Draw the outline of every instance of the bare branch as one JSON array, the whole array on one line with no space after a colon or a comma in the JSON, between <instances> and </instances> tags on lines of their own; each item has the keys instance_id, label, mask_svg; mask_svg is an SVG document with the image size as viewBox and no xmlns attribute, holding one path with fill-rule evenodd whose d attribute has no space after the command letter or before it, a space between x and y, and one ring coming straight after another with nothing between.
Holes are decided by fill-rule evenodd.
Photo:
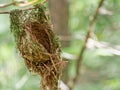
<instances>
[{"instance_id":1,"label":"bare branch","mask_svg":"<svg viewBox=\"0 0 120 90\"><path fill-rule=\"evenodd\" d=\"M72 85L70 86L70 90L72 90L73 87L76 83L80 74L79 71L80 73L82 58L83 60L83 55L86 49L86 45L88 41L88 40L91 36L91 32L93 32L93 27L99 13L99 10L102 5L104 1L105 0L101 0L97 8L97 10L96 10L94 15L93 16L92 20L91 20L88 28L88 32L87 32L84 44L80 52L79 56L77 60L76 73L76 75L72 82Z\"/></svg>"},{"instance_id":2,"label":"bare branch","mask_svg":"<svg viewBox=\"0 0 120 90\"><path fill-rule=\"evenodd\" d=\"M4 8L12 5L16 5L22 7L28 6L33 4L37 2L38 2L38 0L34 0L31 2L19 1L18 3L17 1L7 4L0 4L0 8ZM4 11L6 12L0 12L0 14L10 14L10 12L8 11ZM31 8L23 9L24 11L29 10L35 9L35 7ZM43 0L45 1L41 2L41 4L45 4L48 0Z\"/></svg>"},{"instance_id":3,"label":"bare branch","mask_svg":"<svg viewBox=\"0 0 120 90\"><path fill-rule=\"evenodd\" d=\"M0 12L0 14L10 14L10 12L6 12L8 11L4 12Z\"/></svg>"},{"instance_id":4,"label":"bare branch","mask_svg":"<svg viewBox=\"0 0 120 90\"><path fill-rule=\"evenodd\" d=\"M16 5L21 3L22 4L26 2L23 1L16 1L6 4L0 4L0 8L4 8L9 6Z\"/></svg>"},{"instance_id":5,"label":"bare branch","mask_svg":"<svg viewBox=\"0 0 120 90\"><path fill-rule=\"evenodd\" d=\"M23 7L25 7L33 4L38 2L38 0L32 0L34 1L24 3L18 4L18 6Z\"/></svg>"},{"instance_id":6,"label":"bare branch","mask_svg":"<svg viewBox=\"0 0 120 90\"><path fill-rule=\"evenodd\" d=\"M38 2L40 0L33 0L33 1L21 4L18 4L18 6L23 7L31 5ZM45 4L48 0L44 0L40 3L42 4Z\"/></svg>"}]
</instances>

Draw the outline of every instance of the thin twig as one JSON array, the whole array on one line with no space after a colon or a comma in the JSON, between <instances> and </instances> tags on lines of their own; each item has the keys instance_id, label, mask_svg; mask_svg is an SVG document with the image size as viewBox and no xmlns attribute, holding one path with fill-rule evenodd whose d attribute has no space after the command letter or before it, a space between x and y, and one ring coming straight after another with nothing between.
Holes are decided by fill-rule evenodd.
<instances>
[{"instance_id":1,"label":"thin twig","mask_svg":"<svg viewBox=\"0 0 120 90\"><path fill-rule=\"evenodd\" d=\"M0 14L10 14L10 12L6 12L8 11L4 12L0 12Z\"/></svg>"},{"instance_id":2,"label":"thin twig","mask_svg":"<svg viewBox=\"0 0 120 90\"><path fill-rule=\"evenodd\" d=\"M92 20L91 20L89 25L87 34L86 35L85 41L80 53L78 58L77 61L76 71L76 75L72 82L73 82L71 86L70 85L70 90L72 90L73 87L76 83L80 74L79 71L80 73L82 58L83 60L83 55L86 49L86 45L88 41L88 40L91 36L91 34L93 31L93 27L97 18L98 14L99 14L99 10L102 5L104 1L105 0L101 0L97 8L97 10L96 10L94 15L93 16Z\"/></svg>"},{"instance_id":3,"label":"thin twig","mask_svg":"<svg viewBox=\"0 0 120 90\"><path fill-rule=\"evenodd\" d=\"M1 3L0 8L4 8L9 6L16 5L22 7L24 7L35 3L39 1L38 0L34 0L34 1L27 3L26 3L22 1L16 2L17 1L7 4L2 4ZM5 12L0 12L0 14L10 14L10 11L3 11ZM23 9L23 11L35 9L37 7L35 7L31 8ZM45 1L41 2L41 4L45 4L48 0L43 0ZM19 3L21 4L18 4ZM24 4L23 5L23 3L24 3Z\"/></svg>"},{"instance_id":4,"label":"thin twig","mask_svg":"<svg viewBox=\"0 0 120 90\"><path fill-rule=\"evenodd\" d=\"M33 4L37 2L38 2L38 0L34 0L30 2L27 2L23 0L24 1L16 1L6 4L0 4L0 8L3 8L14 5L14 6L25 7ZM47 0L45 0L45 1L46 1Z\"/></svg>"},{"instance_id":5,"label":"thin twig","mask_svg":"<svg viewBox=\"0 0 120 90\"><path fill-rule=\"evenodd\" d=\"M17 6L24 7L31 5L38 2L38 0L32 0L34 1L23 3L17 5Z\"/></svg>"},{"instance_id":6,"label":"thin twig","mask_svg":"<svg viewBox=\"0 0 120 90\"><path fill-rule=\"evenodd\" d=\"M37 7L32 7L31 8L23 9L20 10L24 11L31 10L36 8ZM10 14L10 12L8 11L4 11L6 12L0 12L0 14Z\"/></svg>"},{"instance_id":7,"label":"thin twig","mask_svg":"<svg viewBox=\"0 0 120 90\"><path fill-rule=\"evenodd\" d=\"M0 8L4 8L9 6L16 5L21 3L22 4L26 2L23 1L16 1L6 4L0 4Z\"/></svg>"}]
</instances>

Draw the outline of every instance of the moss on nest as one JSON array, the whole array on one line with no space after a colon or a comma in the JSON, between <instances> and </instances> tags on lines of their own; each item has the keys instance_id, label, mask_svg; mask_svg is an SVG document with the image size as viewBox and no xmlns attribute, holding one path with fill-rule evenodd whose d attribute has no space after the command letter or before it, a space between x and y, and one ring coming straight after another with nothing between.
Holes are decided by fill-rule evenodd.
<instances>
[{"instance_id":1,"label":"moss on nest","mask_svg":"<svg viewBox=\"0 0 120 90\"><path fill-rule=\"evenodd\" d=\"M61 64L62 60L60 56L60 47L58 39L54 33L50 21L48 17L50 17L46 14L46 10L44 6L40 4L34 6L35 8L31 10L25 11L24 9L24 11L16 9L17 10L12 10L10 14L11 27L11 31L13 34L15 39L16 45L25 62L26 65L29 70L34 72L41 76L42 80L41 82L41 86L42 90L59 90L58 84L58 80L60 79L62 68L61 69Z\"/></svg>"}]
</instances>

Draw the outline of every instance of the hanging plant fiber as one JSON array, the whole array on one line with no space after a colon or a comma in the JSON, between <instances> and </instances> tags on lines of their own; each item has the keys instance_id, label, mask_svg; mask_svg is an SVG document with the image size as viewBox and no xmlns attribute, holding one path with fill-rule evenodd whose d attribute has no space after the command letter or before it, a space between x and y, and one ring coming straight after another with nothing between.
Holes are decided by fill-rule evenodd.
<instances>
[{"instance_id":1,"label":"hanging plant fiber","mask_svg":"<svg viewBox=\"0 0 120 90\"><path fill-rule=\"evenodd\" d=\"M46 14L46 9L43 5L39 4L34 6L35 8L31 10L26 10L28 11L16 9L11 11L10 14L10 19L11 25L10 27L12 32L15 39L16 45L17 48L24 60L26 67L27 65L28 70L40 75L41 79L41 89L44 90L59 90L58 81L60 78L62 69L61 66L62 66L61 64L62 60L60 56L60 48L59 41L57 37L53 31L52 25L48 14Z\"/></svg>"}]
</instances>

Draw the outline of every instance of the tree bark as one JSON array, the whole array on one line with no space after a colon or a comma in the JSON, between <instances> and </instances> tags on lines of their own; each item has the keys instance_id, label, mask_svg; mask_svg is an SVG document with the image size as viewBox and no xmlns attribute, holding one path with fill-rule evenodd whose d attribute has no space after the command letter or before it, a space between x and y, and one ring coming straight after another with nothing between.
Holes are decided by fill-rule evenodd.
<instances>
[{"instance_id":1,"label":"tree bark","mask_svg":"<svg viewBox=\"0 0 120 90\"><path fill-rule=\"evenodd\" d=\"M62 43L63 48L64 46L68 46L70 41L70 33L68 27L69 12L69 5L68 0L49 0L50 16L51 14L52 21L54 28L55 32L59 35L57 36L60 36L60 40Z\"/></svg>"}]
</instances>

